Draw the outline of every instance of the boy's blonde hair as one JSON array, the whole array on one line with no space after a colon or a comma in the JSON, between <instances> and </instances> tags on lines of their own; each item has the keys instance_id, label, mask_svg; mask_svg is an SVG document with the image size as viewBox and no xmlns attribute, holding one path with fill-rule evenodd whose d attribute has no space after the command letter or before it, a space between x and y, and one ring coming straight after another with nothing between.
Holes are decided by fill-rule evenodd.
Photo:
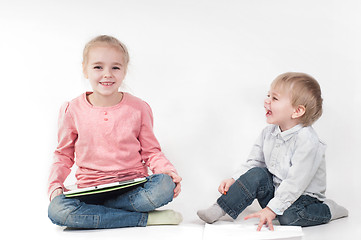
<instances>
[{"instance_id":1,"label":"boy's blonde hair","mask_svg":"<svg viewBox=\"0 0 361 240\"><path fill-rule=\"evenodd\" d=\"M300 118L300 123L306 126L312 125L315 121L319 119L322 114L322 106L323 100L321 96L321 91L319 83L312 77L304 73L292 72L288 72L278 76L271 84L271 89L275 89L288 92L290 95L292 107L296 107L300 105L305 106L305 113Z\"/></svg>"},{"instance_id":2,"label":"boy's blonde hair","mask_svg":"<svg viewBox=\"0 0 361 240\"><path fill-rule=\"evenodd\" d=\"M83 68L87 65L89 52L91 48L98 46L107 45L113 47L114 47L123 53L123 57L125 66L123 67L127 68L129 61L129 54L127 49L125 45L116 38L111 36L105 35L101 35L96 37L87 43L84 48L83 53Z\"/></svg>"}]
</instances>

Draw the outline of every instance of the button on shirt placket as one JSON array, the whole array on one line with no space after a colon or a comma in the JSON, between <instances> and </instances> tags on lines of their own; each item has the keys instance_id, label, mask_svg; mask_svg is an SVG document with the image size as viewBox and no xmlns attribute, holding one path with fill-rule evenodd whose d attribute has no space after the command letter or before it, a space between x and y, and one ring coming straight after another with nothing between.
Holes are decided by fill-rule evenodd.
<instances>
[{"instance_id":1,"label":"button on shirt placket","mask_svg":"<svg viewBox=\"0 0 361 240\"><path fill-rule=\"evenodd\" d=\"M104 114L104 121L108 121L109 120L108 116L108 112L105 111Z\"/></svg>"},{"instance_id":2,"label":"button on shirt placket","mask_svg":"<svg viewBox=\"0 0 361 240\"><path fill-rule=\"evenodd\" d=\"M278 161L279 154L282 147L282 145L283 141L281 140L279 135L277 135L276 138L275 145L272 151L270 158L270 166L272 170L272 172L276 172L277 171Z\"/></svg>"}]
</instances>

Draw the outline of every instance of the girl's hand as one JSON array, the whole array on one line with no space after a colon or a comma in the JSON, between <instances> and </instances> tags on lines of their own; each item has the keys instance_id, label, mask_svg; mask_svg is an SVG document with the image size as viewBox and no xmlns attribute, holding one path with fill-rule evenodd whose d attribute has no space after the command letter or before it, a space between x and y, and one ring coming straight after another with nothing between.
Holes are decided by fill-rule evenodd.
<instances>
[{"instance_id":1,"label":"girl's hand","mask_svg":"<svg viewBox=\"0 0 361 240\"><path fill-rule=\"evenodd\" d=\"M57 188L57 189L53 191L51 195L50 200L50 201L54 200L52 199L55 198L55 197L60 195L64 193L63 192L62 188Z\"/></svg>"},{"instance_id":2,"label":"girl's hand","mask_svg":"<svg viewBox=\"0 0 361 240\"><path fill-rule=\"evenodd\" d=\"M246 220L252 218L259 218L260 220L258 226L257 231L260 231L263 225L266 224L267 224L270 230L273 231L274 231L272 221L276 216L276 214L268 207L265 208L255 213L249 215L244 218Z\"/></svg>"},{"instance_id":3,"label":"girl's hand","mask_svg":"<svg viewBox=\"0 0 361 240\"><path fill-rule=\"evenodd\" d=\"M176 198L179 194L181 191L181 184L182 178L175 173L171 171L165 171L164 174L166 174L170 176L173 180L173 181L176 185L175 189L174 190L174 198Z\"/></svg>"},{"instance_id":4,"label":"girl's hand","mask_svg":"<svg viewBox=\"0 0 361 240\"><path fill-rule=\"evenodd\" d=\"M218 189L218 191L222 194L226 195L226 194L228 191L231 185L235 183L235 180L232 178L228 179L226 179L222 181Z\"/></svg>"}]
</instances>

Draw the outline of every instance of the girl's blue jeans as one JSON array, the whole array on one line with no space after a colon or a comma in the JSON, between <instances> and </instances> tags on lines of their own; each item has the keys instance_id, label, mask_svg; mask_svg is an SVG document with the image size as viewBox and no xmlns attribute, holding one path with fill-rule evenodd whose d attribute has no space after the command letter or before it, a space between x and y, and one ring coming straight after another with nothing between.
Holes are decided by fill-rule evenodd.
<instances>
[{"instance_id":1,"label":"girl's blue jeans","mask_svg":"<svg viewBox=\"0 0 361 240\"><path fill-rule=\"evenodd\" d=\"M265 208L270 200L274 197L274 193L275 189L273 183L272 174L265 168L254 167L238 178L234 184L230 188L226 195L222 195L217 201L223 210L234 219L236 219L240 213L256 199L257 199L261 207ZM281 225L289 225L306 227L307 226L312 226L326 223L330 221L331 215L329 207L317 199L306 195L301 195L282 215L276 216Z\"/></svg>"},{"instance_id":2,"label":"girl's blue jeans","mask_svg":"<svg viewBox=\"0 0 361 240\"><path fill-rule=\"evenodd\" d=\"M53 223L62 226L66 226L72 228L116 228L123 227L146 226L148 218L148 212L152 211L172 201L173 198L175 185L171 177L165 174L156 174L147 177L148 181L142 185L138 185L129 189L113 191L113 192L77 197L68 198L63 195L59 195L52 200L48 209L48 215Z\"/></svg>"}]
</instances>

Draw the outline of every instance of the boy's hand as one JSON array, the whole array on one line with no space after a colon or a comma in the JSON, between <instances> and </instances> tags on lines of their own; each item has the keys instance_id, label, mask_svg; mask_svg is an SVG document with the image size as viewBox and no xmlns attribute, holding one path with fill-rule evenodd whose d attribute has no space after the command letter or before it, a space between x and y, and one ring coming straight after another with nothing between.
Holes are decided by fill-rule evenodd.
<instances>
[{"instance_id":1,"label":"boy's hand","mask_svg":"<svg viewBox=\"0 0 361 240\"><path fill-rule=\"evenodd\" d=\"M272 231L274 230L273 226L272 221L276 216L276 214L268 207L265 208L255 213L249 215L244 218L246 220L252 218L259 218L260 220L258 226L257 231L260 231L263 225L266 224L267 224L270 230Z\"/></svg>"},{"instance_id":2,"label":"boy's hand","mask_svg":"<svg viewBox=\"0 0 361 240\"><path fill-rule=\"evenodd\" d=\"M222 181L218 189L218 191L222 194L226 195L226 194L228 191L231 185L235 183L235 180L232 178L228 179L226 179Z\"/></svg>"},{"instance_id":3,"label":"boy's hand","mask_svg":"<svg viewBox=\"0 0 361 240\"><path fill-rule=\"evenodd\" d=\"M175 173L171 171L166 171L162 173L169 175L173 180L173 181L176 185L175 189L174 190L174 198L175 198L180 194L181 190L181 184L182 178Z\"/></svg>"}]
</instances>

